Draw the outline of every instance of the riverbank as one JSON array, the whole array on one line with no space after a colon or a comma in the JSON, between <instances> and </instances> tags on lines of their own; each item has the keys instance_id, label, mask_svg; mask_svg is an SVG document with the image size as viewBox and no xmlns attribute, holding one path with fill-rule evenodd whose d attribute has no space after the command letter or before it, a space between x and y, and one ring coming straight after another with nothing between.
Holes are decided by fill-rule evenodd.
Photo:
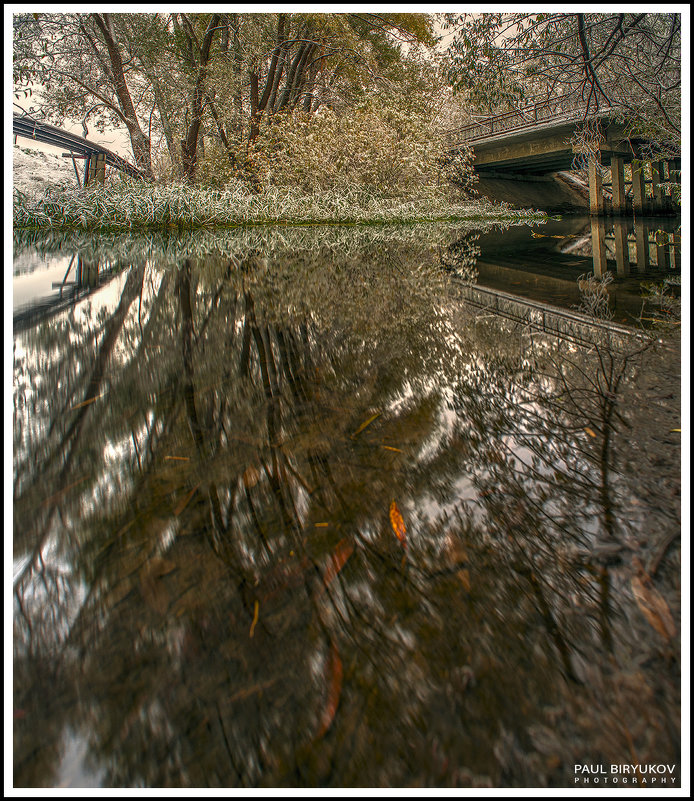
<instances>
[{"instance_id":1,"label":"riverbank","mask_svg":"<svg viewBox=\"0 0 694 801\"><path fill-rule=\"evenodd\" d=\"M483 201L452 201L443 195L416 199L389 198L358 187L308 194L290 188L268 187L257 194L241 183L234 183L222 190L218 190L177 183L152 185L119 180L109 185L83 190L61 186L50 186L37 195L15 190L13 201L13 224L18 229L70 229L116 231L216 228L262 224L356 224L407 223L470 220L504 221L533 219L544 220L547 214L531 210L517 210Z\"/></svg>"}]
</instances>

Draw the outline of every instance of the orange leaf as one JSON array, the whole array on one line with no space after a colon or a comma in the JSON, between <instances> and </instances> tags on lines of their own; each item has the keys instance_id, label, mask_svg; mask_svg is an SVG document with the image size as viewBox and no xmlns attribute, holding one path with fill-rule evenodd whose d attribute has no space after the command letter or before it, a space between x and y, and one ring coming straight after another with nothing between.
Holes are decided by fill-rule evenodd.
<instances>
[{"instance_id":1,"label":"orange leaf","mask_svg":"<svg viewBox=\"0 0 694 801\"><path fill-rule=\"evenodd\" d=\"M390 506L390 521L393 529L396 535L405 548L407 547L406 538L406 530L404 521L402 516L395 501L393 500Z\"/></svg>"},{"instance_id":2,"label":"orange leaf","mask_svg":"<svg viewBox=\"0 0 694 801\"><path fill-rule=\"evenodd\" d=\"M336 645L332 641L330 654L326 666L326 678L328 686L327 702L322 714L320 727L318 732L317 737L322 737L328 730L332 724L338 707L342 688L343 668L339 653Z\"/></svg>"},{"instance_id":3,"label":"orange leaf","mask_svg":"<svg viewBox=\"0 0 694 801\"><path fill-rule=\"evenodd\" d=\"M104 396L107 393L103 392L98 395L88 399L71 407L70 411L78 409L93 403Z\"/></svg>"},{"instance_id":4,"label":"orange leaf","mask_svg":"<svg viewBox=\"0 0 694 801\"><path fill-rule=\"evenodd\" d=\"M458 571L456 575L461 582L464 588L469 593L471 589L470 574L469 570L464 568Z\"/></svg>"},{"instance_id":5,"label":"orange leaf","mask_svg":"<svg viewBox=\"0 0 694 801\"><path fill-rule=\"evenodd\" d=\"M596 438L596 436L597 436L593 430L588 427L587 427L583 430L592 438Z\"/></svg>"},{"instance_id":6,"label":"orange leaf","mask_svg":"<svg viewBox=\"0 0 694 801\"><path fill-rule=\"evenodd\" d=\"M254 607L254 614L249 634L249 638L253 638L256 625L258 621L259 613L259 604L258 600L255 600Z\"/></svg>"},{"instance_id":7,"label":"orange leaf","mask_svg":"<svg viewBox=\"0 0 694 801\"><path fill-rule=\"evenodd\" d=\"M343 538L337 545L324 574L324 586L327 587L343 567L346 562L354 551L354 545L348 539Z\"/></svg>"},{"instance_id":8,"label":"orange leaf","mask_svg":"<svg viewBox=\"0 0 694 801\"><path fill-rule=\"evenodd\" d=\"M381 415L381 412L378 412L361 424L358 428L351 436L354 437L360 433L375 420Z\"/></svg>"},{"instance_id":9,"label":"orange leaf","mask_svg":"<svg viewBox=\"0 0 694 801\"><path fill-rule=\"evenodd\" d=\"M255 486L258 482L260 478L260 474L258 470L255 466L251 465L245 469L243 476L243 482L246 489L250 489Z\"/></svg>"},{"instance_id":10,"label":"orange leaf","mask_svg":"<svg viewBox=\"0 0 694 801\"><path fill-rule=\"evenodd\" d=\"M633 576L631 581L632 591L639 607L649 623L659 634L667 640L672 639L676 634L676 627L667 603L653 585L651 579L645 571L639 559L634 556L632 563L637 572Z\"/></svg>"}]
</instances>

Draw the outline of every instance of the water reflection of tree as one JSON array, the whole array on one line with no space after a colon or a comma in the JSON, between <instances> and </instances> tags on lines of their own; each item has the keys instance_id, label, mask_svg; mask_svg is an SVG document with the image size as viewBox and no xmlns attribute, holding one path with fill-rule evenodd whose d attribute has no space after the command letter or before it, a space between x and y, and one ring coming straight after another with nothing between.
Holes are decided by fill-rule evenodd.
<instances>
[{"instance_id":1,"label":"water reflection of tree","mask_svg":"<svg viewBox=\"0 0 694 801\"><path fill-rule=\"evenodd\" d=\"M544 417L542 404L565 391L554 372L542 378L519 361L512 338L494 337L494 358L473 328L453 324L439 302L444 286L425 252L372 249L341 260L308 251L273 260L251 253L240 263L186 261L164 273L132 304L144 273L132 268L117 313L103 323L105 333L119 326L119 348L108 349L108 395L65 416L68 403L52 385L57 369L33 388L50 420L22 454L27 478L16 483L19 549L32 553L49 511L38 507L36 464L56 489L52 532L65 544L64 559L87 593L79 611L52 640L18 619L25 648L16 655L16 763L24 784L45 783L63 726L84 731L106 784L125 786L390 785L560 782L570 760L548 733L558 706L574 725L573 699L581 693L597 708L605 697L588 698L585 662L605 652L614 657L612 614L622 614L623 590L615 586L611 606L605 606L590 533L601 518L599 472L592 451L575 449L584 432L561 416ZM91 400L100 352L75 350L70 396ZM37 666L50 655L62 699L45 711L36 692L46 682ZM387 513L396 498L407 520L407 550L395 538ZM45 567L36 559L16 587L24 601ZM461 476L476 486L477 508L456 504ZM43 765L33 760L37 721L46 718ZM65 456L64 439L81 413L74 455ZM449 509L447 516L423 514L436 506ZM118 494L96 488L117 485Z\"/></svg>"},{"instance_id":2,"label":"water reflection of tree","mask_svg":"<svg viewBox=\"0 0 694 801\"><path fill-rule=\"evenodd\" d=\"M466 547L487 561L491 550L496 571L506 569L517 577L515 588L528 608L525 623L534 616L554 648L557 664L568 681L563 685L565 706L583 712L561 725L536 729L530 750L507 732L499 741L507 751L508 767L532 780L527 766L541 754L575 754L578 763L588 741L605 762L618 762L621 754L651 753L654 760L662 747L676 758L679 750L677 682L678 671L671 644L655 634L634 604L630 583L649 546L632 520L636 493L629 465L634 455L625 386L635 381L642 354L652 346L635 344L629 352L620 352L606 342L591 351L540 340L524 355L529 371L515 372L512 364L496 363L492 353L467 376L456 397L457 419L466 423L457 434L457 442L473 454L480 500L475 525L466 524ZM667 576L671 604L676 605L676 575ZM508 597L498 608L518 610L518 601ZM675 456L668 467L673 476L678 469ZM497 381L503 391L488 393ZM641 465L642 475L649 471L646 463Z\"/></svg>"}]
</instances>

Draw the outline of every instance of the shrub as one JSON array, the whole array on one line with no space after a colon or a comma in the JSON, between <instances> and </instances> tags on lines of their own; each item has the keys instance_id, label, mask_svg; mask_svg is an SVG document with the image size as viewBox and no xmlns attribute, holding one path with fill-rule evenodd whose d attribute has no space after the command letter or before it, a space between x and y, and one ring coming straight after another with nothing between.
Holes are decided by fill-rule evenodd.
<instances>
[{"instance_id":1,"label":"shrub","mask_svg":"<svg viewBox=\"0 0 694 801\"><path fill-rule=\"evenodd\" d=\"M445 141L432 109L425 104L406 104L374 97L341 116L328 108L312 115L297 113L276 116L264 122L257 138L249 149L247 165L263 186L294 186L308 193L324 190L360 187L387 197L432 197L447 188ZM471 186L472 174L470 151L457 156L455 167L458 186Z\"/></svg>"}]
</instances>

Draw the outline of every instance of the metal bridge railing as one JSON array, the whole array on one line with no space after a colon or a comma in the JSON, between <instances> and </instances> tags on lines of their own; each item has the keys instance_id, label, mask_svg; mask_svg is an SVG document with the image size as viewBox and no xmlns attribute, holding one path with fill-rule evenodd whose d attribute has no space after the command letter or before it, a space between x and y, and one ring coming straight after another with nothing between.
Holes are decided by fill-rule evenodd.
<instances>
[{"instance_id":1,"label":"metal bridge railing","mask_svg":"<svg viewBox=\"0 0 694 801\"><path fill-rule=\"evenodd\" d=\"M467 303L485 312L508 319L531 329L559 337L585 347L590 347L601 344L609 344L619 350L629 349L637 342L642 342L649 336L636 328L630 328L608 321L596 319L583 314L536 302L500 291L456 281L456 295Z\"/></svg>"},{"instance_id":2,"label":"metal bridge railing","mask_svg":"<svg viewBox=\"0 0 694 801\"><path fill-rule=\"evenodd\" d=\"M450 134L452 138L456 139L458 144L464 144L492 137L508 131L513 131L533 127L544 122L553 121L571 121L582 118L585 114L585 103L577 100L575 96L571 95L536 101L517 109L481 119L475 122L454 130ZM601 116L605 115L611 110L611 106L604 106L596 112Z\"/></svg>"},{"instance_id":3,"label":"metal bridge railing","mask_svg":"<svg viewBox=\"0 0 694 801\"><path fill-rule=\"evenodd\" d=\"M35 120L27 115L23 116L13 114L13 134L21 137L67 149L71 152L90 158L94 156L103 156L105 164L125 172L133 177L144 179L143 173L119 155L97 144L77 135L72 134L57 127Z\"/></svg>"}]
</instances>

